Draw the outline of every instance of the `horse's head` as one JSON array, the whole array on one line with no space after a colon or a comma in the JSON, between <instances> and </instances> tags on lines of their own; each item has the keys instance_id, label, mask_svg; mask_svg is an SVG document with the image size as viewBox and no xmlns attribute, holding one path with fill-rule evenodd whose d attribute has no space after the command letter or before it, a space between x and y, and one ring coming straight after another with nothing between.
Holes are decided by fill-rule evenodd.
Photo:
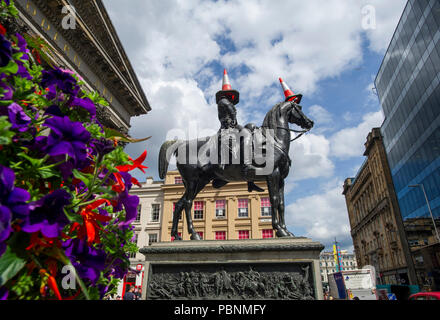
<instances>
[{"instance_id":1,"label":"horse's head","mask_svg":"<svg viewBox=\"0 0 440 320\"><path fill-rule=\"evenodd\" d=\"M299 105L295 103L291 103L291 107L292 106L288 112L287 117L288 122L300 126L302 129L309 130L313 127L314 123L314 122L307 117L302 111L302 106Z\"/></svg>"}]
</instances>

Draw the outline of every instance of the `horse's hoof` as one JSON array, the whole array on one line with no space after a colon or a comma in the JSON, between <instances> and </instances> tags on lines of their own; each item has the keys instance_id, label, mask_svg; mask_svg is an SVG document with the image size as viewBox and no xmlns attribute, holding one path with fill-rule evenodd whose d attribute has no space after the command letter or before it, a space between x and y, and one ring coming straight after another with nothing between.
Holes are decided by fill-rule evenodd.
<instances>
[{"instance_id":1,"label":"horse's hoof","mask_svg":"<svg viewBox=\"0 0 440 320\"><path fill-rule=\"evenodd\" d=\"M197 233L193 233L190 238L192 240L201 240L201 239L200 235L196 232Z\"/></svg>"},{"instance_id":2,"label":"horse's hoof","mask_svg":"<svg viewBox=\"0 0 440 320\"><path fill-rule=\"evenodd\" d=\"M286 230L288 234L288 236L293 237L295 237L295 235L291 232L287 230Z\"/></svg>"},{"instance_id":3,"label":"horse's hoof","mask_svg":"<svg viewBox=\"0 0 440 320\"><path fill-rule=\"evenodd\" d=\"M173 241L180 241L183 239L178 235L174 235L173 238L174 238Z\"/></svg>"},{"instance_id":4,"label":"horse's hoof","mask_svg":"<svg viewBox=\"0 0 440 320\"><path fill-rule=\"evenodd\" d=\"M287 231L283 229L278 229L276 233L277 237L286 237L290 236L288 232Z\"/></svg>"}]
</instances>

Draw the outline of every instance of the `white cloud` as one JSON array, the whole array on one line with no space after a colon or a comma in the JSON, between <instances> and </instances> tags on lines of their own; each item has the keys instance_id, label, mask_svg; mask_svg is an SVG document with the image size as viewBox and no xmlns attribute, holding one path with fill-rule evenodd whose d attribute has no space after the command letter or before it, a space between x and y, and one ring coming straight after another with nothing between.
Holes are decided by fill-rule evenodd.
<instances>
[{"instance_id":1,"label":"white cloud","mask_svg":"<svg viewBox=\"0 0 440 320\"><path fill-rule=\"evenodd\" d=\"M303 235L322 242L326 245L331 244L335 238L342 243L344 247L352 245L352 241L350 233L350 226L344 197L342 194L343 181L331 181L331 183L325 186L314 194L306 197L301 198L290 204L286 208L286 222L288 226L292 226L300 228L307 232Z\"/></svg>"},{"instance_id":2,"label":"white cloud","mask_svg":"<svg viewBox=\"0 0 440 320\"><path fill-rule=\"evenodd\" d=\"M216 130L219 126L214 96L221 86L221 73L217 74L218 66L225 67L229 70L232 87L240 91L240 103L237 107L239 123L251 121L261 125L265 112L284 97L277 79L282 76L293 91L309 95L315 91L320 80L340 75L343 71L358 66L362 61L362 35L366 33L371 50L383 51L393 32L405 0L378 1L312 0L258 1L232 0L228 1L176 0L152 1L131 0L129 5L124 1L106 0L105 5L152 107L152 111L148 115L132 118L130 134L136 137L153 136L148 142L129 145L126 150L134 157L147 147L150 152L147 159L151 175L156 176L157 153L169 130L186 128L190 122L201 128ZM328 139L321 134L326 130L306 135L292 145L294 167L292 181L317 177L329 177L335 172L330 156L344 157L359 156L362 152L363 142L371 127L379 124L379 113L365 115L363 122L356 128L346 128ZM375 6L377 26L375 30L363 31L361 10L367 3ZM332 117L320 106L312 106L311 111L324 123Z\"/></svg>"},{"instance_id":3,"label":"white cloud","mask_svg":"<svg viewBox=\"0 0 440 320\"><path fill-rule=\"evenodd\" d=\"M329 159L330 151L330 143L323 135L306 134L291 144L291 146L289 154L292 160L292 167L287 181L298 181L306 179L324 177L331 177L333 174L334 166L333 162Z\"/></svg>"},{"instance_id":4,"label":"white cloud","mask_svg":"<svg viewBox=\"0 0 440 320\"><path fill-rule=\"evenodd\" d=\"M342 159L346 159L352 157L357 157L363 154L365 148L364 145L367 136L373 127L380 127L384 119L382 111L378 111L376 112L367 114L363 117L363 121L355 127L346 128L339 131L330 137L331 155Z\"/></svg>"},{"instance_id":5,"label":"white cloud","mask_svg":"<svg viewBox=\"0 0 440 320\"><path fill-rule=\"evenodd\" d=\"M391 0L386 1L380 0L363 0L364 5L371 5L374 9L376 15L375 19L376 21L376 27L372 29L368 29L366 33L369 40L370 48L371 49L381 54L385 53L402 13L407 1L405 0Z\"/></svg>"},{"instance_id":6,"label":"white cloud","mask_svg":"<svg viewBox=\"0 0 440 320\"><path fill-rule=\"evenodd\" d=\"M326 110L326 109L319 105L314 105L310 107L310 116L314 121L315 122L321 124L327 124L333 121L332 115Z\"/></svg>"}]
</instances>

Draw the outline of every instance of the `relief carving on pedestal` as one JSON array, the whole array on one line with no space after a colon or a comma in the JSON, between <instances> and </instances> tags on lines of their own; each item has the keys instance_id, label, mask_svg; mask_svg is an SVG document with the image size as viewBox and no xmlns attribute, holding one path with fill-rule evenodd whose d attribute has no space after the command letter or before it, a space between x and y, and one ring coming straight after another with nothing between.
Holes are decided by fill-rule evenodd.
<instances>
[{"instance_id":1,"label":"relief carving on pedestal","mask_svg":"<svg viewBox=\"0 0 440 320\"><path fill-rule=\"evenodd\" d=\"M227 271L225 267L217 268L217 271L213 270L208 270L200 271L196 269L188 271L181 271L177 273L169 272L163 272L153 273L149 281L148 295L148 299L276 299L299 300L314 300L314 291L309 270L310 265L307 265L294 272L290 271L268 271L258 272L251 266L244 268Z\"/></svg>"}]
</instances>

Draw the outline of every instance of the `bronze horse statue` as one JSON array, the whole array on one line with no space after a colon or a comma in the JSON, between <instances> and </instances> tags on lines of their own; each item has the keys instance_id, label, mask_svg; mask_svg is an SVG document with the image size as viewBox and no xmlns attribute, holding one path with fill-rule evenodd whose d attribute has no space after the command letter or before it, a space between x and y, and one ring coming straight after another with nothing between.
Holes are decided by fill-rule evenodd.
<instances>
[{"instance_id":1,"label":"bronze horse statue","mask_svg":"<svg viewBox=\"0 0 440 320\"><path fill-rule=\"evenodd\" d=\"M262 126L259 130L266 129L265 140L271 139L273 141L272 156L273 169L263 174L255 174L251 176L243 176L242 163L219 164L210 162L202 163L196 159L191 161L190 156L186 151L192 148L199 151L219 137L217 136L194 140L172 140L164 142L161 147L159 155L159 177L164 180L170 159L173 154L177 157L177 168L181 175L185 189L184 194L176 204L173 219L171 235L176 240L182 240L177 231L182 210L185 209L188 231L191 236L191 240L201 240L194 228L191 215L192 204L197 195L210 181L216 189L232 181L262 181L266 180L268 188L272 210L272 226L278 237L294 236L286 227L284 215L285 208L284 197L284 180L288 175L291 164L289 153L291 139L290 131L299 132L289 128L289 123L296 124L304 130L301 134L311 129L315 123L303 114L301 105L291 101L277 103L266 115ZM247 126L253 128L254 134L258 130L252 124Z\"/></svg>"}]
</instances>

